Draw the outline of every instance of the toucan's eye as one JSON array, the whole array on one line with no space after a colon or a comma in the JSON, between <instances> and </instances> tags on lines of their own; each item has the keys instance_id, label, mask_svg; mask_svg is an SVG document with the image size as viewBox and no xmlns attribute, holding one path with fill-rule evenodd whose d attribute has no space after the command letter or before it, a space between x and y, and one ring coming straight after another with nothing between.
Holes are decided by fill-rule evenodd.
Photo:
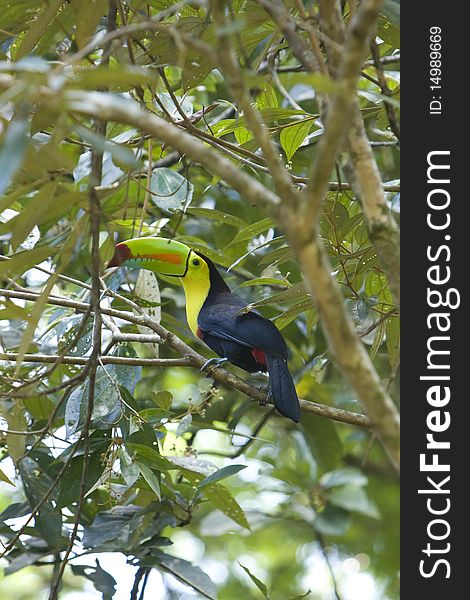
<instances>
[{"instance_id":1,"label":"toucan's eye","mask_svg":"<svg viewBox=\"0 0 470 600\"><path fill-rule=\"evenodd\" d=\"M198 258L194 258L192 261L193 266L197 266L196 267L200 265L201 263L201 262Z\"/></svg>"}]
</instances>

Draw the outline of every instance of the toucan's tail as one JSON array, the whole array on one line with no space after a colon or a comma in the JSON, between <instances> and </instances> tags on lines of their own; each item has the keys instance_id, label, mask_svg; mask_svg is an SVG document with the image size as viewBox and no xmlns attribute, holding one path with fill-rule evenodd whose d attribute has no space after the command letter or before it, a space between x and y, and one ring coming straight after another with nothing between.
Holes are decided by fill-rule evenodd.
<instances>
[{"instance_id":1,"label":"toucan's tail","mask_svg":"<svg viewBox=\"0 0 470 600\"><path fill-rule=\"evenodd\" d=\"M270 389L276 409L282 415L293 420L295 422L299 422L300 418L300 405L293 380L288 368L286 361L280 358L267 354L266 357L270 383Z\"/></svg>"}]
</instances>

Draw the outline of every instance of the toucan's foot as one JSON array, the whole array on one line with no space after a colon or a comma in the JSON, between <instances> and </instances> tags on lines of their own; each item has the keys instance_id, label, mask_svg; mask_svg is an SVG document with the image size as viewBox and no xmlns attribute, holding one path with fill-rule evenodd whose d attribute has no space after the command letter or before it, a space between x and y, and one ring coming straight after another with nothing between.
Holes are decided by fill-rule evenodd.
<instances>
[{"instance_id":1,"label":"toucan's foot","mask_svg":"<svg viewBox=\"0 0 470 600\"><path fill-rule=\"evenodd\" d=\"M259 400L259 405L261 406L265 406L269 403L272 398L272 392L270 388L271 387L263 387L265 388L260 388L260 391L266 392L266 394L265 398Z\"/></svg>"},{"instance_id":2,"label":"toucan's foot","mask_svg":"<svg viewBox=\"0 0 470 600\"><path fill-rule=\"evenodd\" d=\"M206 371L208 366L214 365L216 368L220 366L229 360L228 358L215 358L215 357L206 361L202 367L200 368L200 372L202 372Z\"/></svg>"}]
</instances>

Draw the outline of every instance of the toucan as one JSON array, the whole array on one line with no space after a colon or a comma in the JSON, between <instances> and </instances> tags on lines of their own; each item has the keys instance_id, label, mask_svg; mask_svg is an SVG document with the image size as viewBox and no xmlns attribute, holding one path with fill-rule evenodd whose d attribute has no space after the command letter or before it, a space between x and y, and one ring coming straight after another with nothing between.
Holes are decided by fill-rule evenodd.
<instances>
[{"instance_id":1,"label":"toucan","mask_svg":"<svg viewBox=\"0 0 470 600\"><path fill-rule=\"evenodd\" d=\"M143 237L126 240L116 245L114 255L107 267L123 266L149 270L159 275L180 278L185 291L187 321L192 333L204 342L221 358L209 360L204 366L214 363L218 365L228 361L250 373L267 371L269 375L268 396L272 397L275 407L280 414L296 422L300 421L300 406L294 383L287 365L287 347L284 338L273 322L259 314L256 310L246 310L247 303L239 296L232 292L211 260L180 242L160 237Z\"/></svg>"}]
</instances>

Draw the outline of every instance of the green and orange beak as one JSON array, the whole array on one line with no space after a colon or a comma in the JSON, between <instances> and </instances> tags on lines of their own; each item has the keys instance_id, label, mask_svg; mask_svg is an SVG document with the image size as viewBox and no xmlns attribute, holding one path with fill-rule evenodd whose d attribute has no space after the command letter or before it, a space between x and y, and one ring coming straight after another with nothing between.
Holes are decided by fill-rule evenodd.
<instances>
[{"instance_id":1,"label":"green and orange beak","mask_svg":"<svg viewBox=\"0 0 470 600\"><path fill-rule=\"evenodd\" d=\"M115 252L113 257L107 267L125 266L130 268L145 269L160 275L179 277L185 277L188 267L189 256L192 249L182 243L177 241L159 237L143 237L128 240L120 243L115 246Z\"/></svg>"}]
</instances>

